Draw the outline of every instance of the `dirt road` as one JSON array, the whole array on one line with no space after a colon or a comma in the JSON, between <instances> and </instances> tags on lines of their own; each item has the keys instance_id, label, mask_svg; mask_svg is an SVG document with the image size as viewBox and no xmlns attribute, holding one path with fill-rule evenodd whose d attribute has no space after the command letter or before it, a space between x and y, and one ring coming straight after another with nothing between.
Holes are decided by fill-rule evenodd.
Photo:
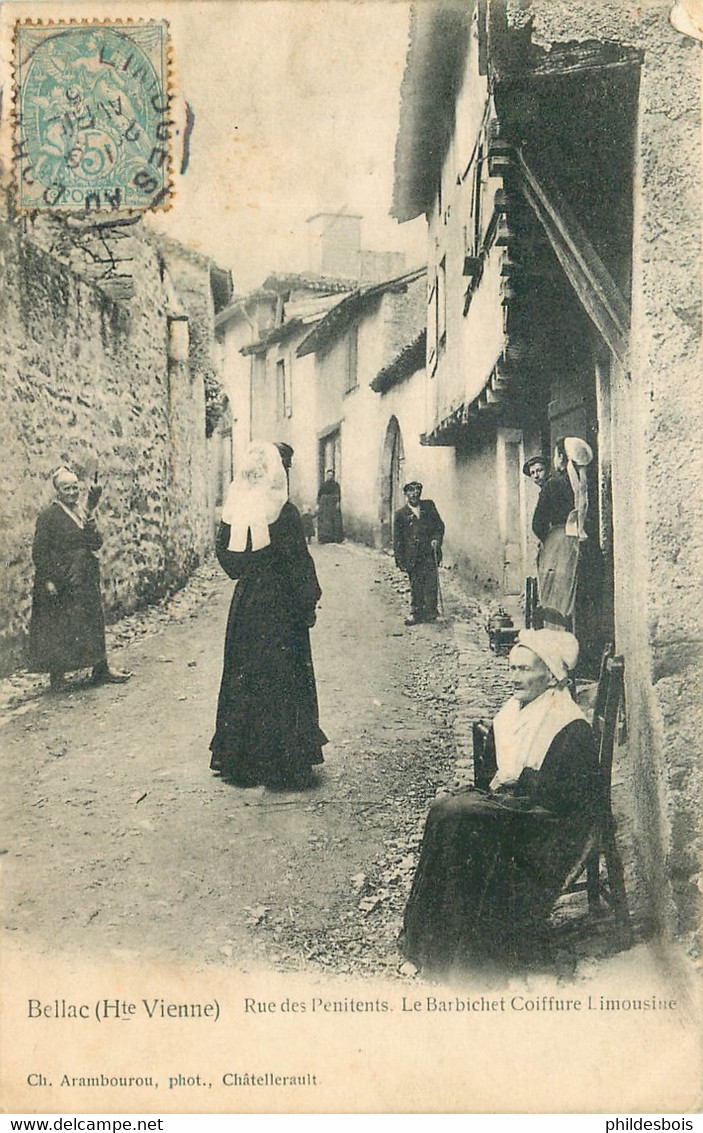
<instances>
[{"instance_id":1,"label":"dirt road","mask_svg":"<svg viewBox=\"0 0 703 1133\"><path fill-rule=\"evenodd\" d=\"M130 684L96 689L79 686L62 695L42 694L26 711L11 713L0 731L4 776L4 813L5 920L15 942L98 957L186 960L237 967L265 963L284 969L316 968L342 973L392 974L402 963L395 944L428 802L448 776L456 754L451 726L457 654L449 631L440 625L405 628L406 602L397 572L386 557L359 546L313 547L324 595L312 638L323 726L330 739L316 789L299 794L235 789L210 775L208 759L221 666L223 636L232 583L215 573L201 589L201 604L180 619L160 618L157 629L112 655L115 662L135 671Z\"/></svg>"}]
</instances>

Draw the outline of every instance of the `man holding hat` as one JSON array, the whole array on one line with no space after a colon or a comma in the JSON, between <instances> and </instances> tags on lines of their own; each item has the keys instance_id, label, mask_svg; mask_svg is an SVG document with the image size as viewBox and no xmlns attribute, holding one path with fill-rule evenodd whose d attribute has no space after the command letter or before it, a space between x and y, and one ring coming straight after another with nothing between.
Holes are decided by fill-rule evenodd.
<instances>
[{"instance_id":1,"label":"man holding hat","mask_svg":"<svg viewBox=\"0 0 703 1133\"><path fill-rule=\"evenodd\" d=\"M411 591L411 615L405 622L406 626L436 620L438 613L438 566L441 561L442 543L445 527L433 501L421 499L423 485L417 481L410 481L403 486L407 504L396 512L394 523L394 552L396 565L408 574Z\"/></svg>"}]
</instances>

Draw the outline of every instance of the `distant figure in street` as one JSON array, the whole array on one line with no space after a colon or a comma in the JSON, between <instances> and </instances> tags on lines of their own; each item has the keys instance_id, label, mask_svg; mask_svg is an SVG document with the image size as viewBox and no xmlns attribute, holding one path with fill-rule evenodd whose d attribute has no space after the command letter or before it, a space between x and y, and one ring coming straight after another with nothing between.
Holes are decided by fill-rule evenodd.
<instances>
[{"instance_id":1,"label":"distant figure in street","mask_svg":"<svg viewBox=\"0 0 703 1133\"><path fill-rule=\"evenodd\" d=\"M513 695L495 717L485 750L492 775L488 791L469 787L438 798L429 809L419 860L406 910L400 945L406 957L425 970L444 972L451 968L496 965L507 968L535 959L545 942L546 922L564 881L581 858L591 829L599 799L599 776L595 741L590 725L570 695L566 681L578 657L578 642L568 631L522 629L509 657Z\"/></svg>"},{"instance_id":2,"label":"distant figure in street","mask_svg":"<svg viewBox=\"0 0 703 1133\"><path fill-rule=\"evenodd\" d=\"M211 769L238 788L263 785L273 789L299 789L312 785L312 766L323 763L322 746L328 741L319 726L318 707L309 635L316 618L316 605L321 595L315 567L307 547L299 512L288 499L287 473L293 453L289 446L253 443L245 455L229 491L216 540L216 556L227 574L238 581L231 603L225 639L224 664L217 711L216 731L211 743Z\"/></svg>"},{"instance_id":3,"label":"distant figure in street","mask_svg":"<svg viewBox=\"0 0 703 1133\"><path fill-rule=\"evenodd\" d=\"M407 503L397 511L394 521L394 553L396 565L408 574L411 591L411 616L404 621L407 626L436 620L438 616L438 567L442 557L442 544L445 527L433 501L421 499L423 485L417 481L411 481L403 485Z\"/></svg>"},{"instance_id":4,"label":"distant figure in street","mask_svg":"<svg viewBox=\"0 0 703 1133\"><path fill-rule=\"evenodd\" d=\"M32 554L36 572L35 577L29 637L29 668L36 672L49 672L51 689L59 692L65 685L65 673L92 666L91 684L124 683L131 674L110 669L106 656L105 630L100 588L100 569L95 553L103 543L94 514L102 493L102 487L95 480L88 489L85 507L81 507L79 479L72 470L63 465L52 477L57 499L37 518Z\"/></svg>"},{"instance_id":5,"label":"distant figure in street","mask_svg":"<svg viewBox=\"0 0 703 1133\"><path fill-rule=\"evenodd\" d=\"M332 469L327 469L324 481L320 487L317 499L318 506L317 521L317 538L319 543L338 543L344 541L344 536L341 509L341 489L336 480Z\"/></svg>"},{"instance_id":6,"label":"distant figure in street","mask_svg":"<svg viewBox=\"0 0 703 1133\"><path fill-rule=\"evenodd\" d=\"M315 533L315 516L311 511L307 510L301 513L301 518L304 534L307 542L309 545Z\"/></svg>"}]
</instances>

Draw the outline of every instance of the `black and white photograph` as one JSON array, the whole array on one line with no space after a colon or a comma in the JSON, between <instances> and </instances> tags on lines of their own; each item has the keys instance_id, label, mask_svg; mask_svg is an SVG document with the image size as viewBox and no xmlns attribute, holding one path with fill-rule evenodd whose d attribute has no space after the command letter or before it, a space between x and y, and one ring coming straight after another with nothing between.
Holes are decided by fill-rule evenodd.
<instances>
[{"instance_id":1,"label":"black and white photograph","mask_svg":"<svg viewBox=\"0 0 703 1133\"><path fill-rule=\"evenodd\" d=\"M2 1110L22 1114L692 1114L700 1109L702 605L701 377L703 0L126 0L6 0L0 7L0 266L3 546L0 592L0 757L2 761Z\"/></svg>"}]
</instances>

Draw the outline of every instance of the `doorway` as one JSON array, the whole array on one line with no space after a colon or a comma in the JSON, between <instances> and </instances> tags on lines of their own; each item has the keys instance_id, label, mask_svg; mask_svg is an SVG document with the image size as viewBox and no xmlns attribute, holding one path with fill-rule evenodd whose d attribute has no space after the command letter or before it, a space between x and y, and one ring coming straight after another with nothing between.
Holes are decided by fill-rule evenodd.
<instances>
[{"instance_id":1,"label":"doorway","mask_svg":"<svg viewBox=\"0 0 703 1133\"><path fill-rule=\"evenodd\" d=\"M605 344L587 319L586 312L579 311L583 333L576 334L577 322L575 314L570 322L573 339L579 342L580 350L574 352L556 380L552 384L548 415L551 455L558 439L570 436L585 439L593 453L593 459L586 469L588 489L587 540L580 544L578 582L572 628L581 646L579 669L582 676L597 677L604 641L612 640L614 588L612 542L611 454L610 417L610 359Z\"/></svg>"},{"instance_id":2,"label":"doorway","mask_svg":"<svg viewBox=\"0 0 703 1133\"><path fill-rule=\"evenodd\" d=\"M381 466L380 520L381 534L381 546L385 549L393 549L393 522L395 513L403 506L404 500L403 488L405 456L401 430L396 417L392 416L388 422L383 446Z\"/></svg>"},{"instance_id":3,"label":"doorway","mask_svg":"<svg viewBox=\"0 0 703 1133\"><path fill-rule=\"evenodd\" d=\"M318 488L324 481L327 470L332 470L335 479L341 486L341 435L338 427L320 438L319 443L318 466Z\"/></svg>"},{"instance_id":4,"label":"doorway","mask_svg":"<svg viewBox=\"0 0 703 1133\"><path fill-rule=\"evenodd\" d=\"M524 484L524 477L521 471L524 460L523 432L517 429L499 428L497 434L497 465L498 523L503 552L502 594L507 595L521 595L524 590L527 558L525 520L526 506Z\"/></svg>"}]
</instances>

